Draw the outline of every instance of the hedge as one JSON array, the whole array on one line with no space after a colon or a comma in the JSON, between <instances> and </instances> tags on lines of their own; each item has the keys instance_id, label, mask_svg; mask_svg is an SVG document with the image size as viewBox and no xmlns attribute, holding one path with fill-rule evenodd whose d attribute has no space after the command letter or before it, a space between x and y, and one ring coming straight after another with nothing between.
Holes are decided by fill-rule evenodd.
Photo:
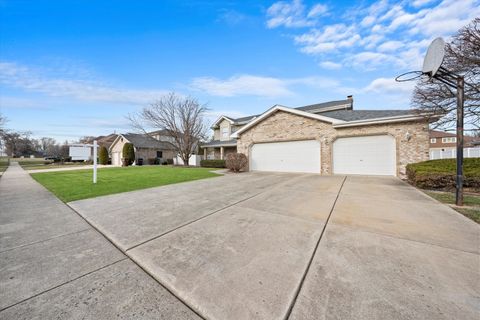
<instances>
[{"instance_id":1,"label":"hedge","mask_svg":"<svg viewBox=\"0 0 480 320\"><path fill-rule=\"evenodd\" d=\"M98 158L101 165L107 165L108 163L109 157L107 148L105 146L101 146L103 147L100 147Z\"/></svg>"},{"instance_id":2,"label":"hedge","mask_svg":"<svg viewBox=\"0 0 480 320\"><path fill-rule=\"evenodd\" d=\"M450 190L455 189L456 183L456 159L441 159L439 160L431 160L407 165L406 169L408 181L413 185L420 188L429 189L443 189ZM473 189L474 190L480 190L480 158L464 158L464 187Z\"/></svg>"},{"instance_id":3,"label":"hedge","mask_svg":"<svg viewBox=\"0 0 480 320\"><path fill-rule=\"evenodd\" d=\"M201 160L200 163L201 167L219 168L224 168L226 167L225 160Z\"/></svg>"},{"instance_id":4,"label":"hedge","mask_svg":"<svg viewBox=\"0 0 480 320\"><path fill-rule=\"evenodd\" d=\"M134 149L133 144L129 143L125 143L122 150L122 156L124 160L123 161L123 165L128 166L132 164L135 160L135 153Z\"/></svg>"}]
</instances>

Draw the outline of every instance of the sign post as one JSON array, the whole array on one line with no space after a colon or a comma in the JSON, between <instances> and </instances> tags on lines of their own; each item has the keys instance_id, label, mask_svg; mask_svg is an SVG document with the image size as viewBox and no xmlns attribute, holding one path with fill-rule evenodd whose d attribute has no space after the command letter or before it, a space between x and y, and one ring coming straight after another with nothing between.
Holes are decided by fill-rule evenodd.
<instances>
[{"instance_id":1,"label":"sign post","mask_svg":"<svg viewBox=\"0 0 480 320\"><path fill-rule=\"evenodd\" d=\"M97 140L94 140L93 145L93 183L96 184L97 182L97 145Z\"/></svg>"}]
</instances>

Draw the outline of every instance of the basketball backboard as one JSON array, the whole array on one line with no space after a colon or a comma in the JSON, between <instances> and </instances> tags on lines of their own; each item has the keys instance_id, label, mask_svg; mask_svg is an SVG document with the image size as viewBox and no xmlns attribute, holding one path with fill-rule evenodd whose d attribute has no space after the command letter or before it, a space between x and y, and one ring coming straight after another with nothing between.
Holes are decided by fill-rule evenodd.
<instances>
[{"instance_id":1,"label":"basketball backboard","mask_svg":"<svg viewBox=\"0 0 480 320\"><path fill-rule=\"evenodd\" d=\"M445 53L445 41L440 37L435 39L434 39L428 48L424 61L422 71L424 74L428 74L431 77L435 76L442 63L444 59Z\"/></svg>"}]
</instances>

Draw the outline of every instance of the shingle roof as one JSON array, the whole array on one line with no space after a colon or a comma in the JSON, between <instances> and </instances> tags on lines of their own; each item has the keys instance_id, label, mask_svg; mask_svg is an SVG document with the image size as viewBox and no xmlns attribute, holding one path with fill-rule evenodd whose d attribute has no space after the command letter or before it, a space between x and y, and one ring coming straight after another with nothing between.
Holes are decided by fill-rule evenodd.
<instances>
[{"instance_id":1,"label":"shingle roof","mask_svg":"<svg viewBox=\"0 0 480 320\"><path fill-rule=\"evenodd\" d=\"M248 116L234 119L229 118L236 123L240 123L248 121L253 119L254 118L260 116L258 115L250 115L252 116Z\"/></svg>"},{"instance_id":2,"label":"shingle roof","mask_svg":"<svg viewBox=\"0 0 480 320\"><path fill-rule=\"evenodd\" d=\"M342 106L346 105L347 107L351 109L353 100L347 99L343 100L331 101L328 102L309 105L305 106L297 107L295 109L303 111L311 112L316 111L316 110L321 111L321 109L326 109L332 107L338 106Z\"/></svg>"},{"instance_id":3,"label":"shingle roof","mask_svg":"<svg viewBox=\"0 0 480 320\"><path fill-rule=\"evenodd\" d=\"M412 110L336 110L332 111L323 112L320 114L329 117L345 121L365 120L381 118L398 116L407 115L414 115L416 111Z\"/></svg>"},{"instance_id":4,"label":"shingle roof","mask_svg":"<svg viewBox=\"0 0 480 320\"><path fill-rule=\"evenodd\" d=\"M237 140L233 139L231 140L224 141L220 140L213 140L209 142L201 144L201 147L216 146L232 145L236 145L237 144Z\"/></svg>"},{"instance_id":5,"label":"shingle roof","mask_svg":"<svg viewBox=\"0 0 480 320\"><path fill-rule=\"evenodd\" d=\"M454 133L450 133L442 131L434 130L430 130L430 134L429 132L430 137L434 138L449 137L456 137L456 134Z\"/></svg>"},{"instance_id":6,"label":"shingle roof","mask_svg":"<svg viewBox=\"0 0 480 320\"><path fill-rule=\"evenodd\" d=\"M134 145L134 147L139 148L151 148L167 150L174 150L175 148L171 143L157 140L151 137L146 135L140 134L127 133L122 135L124 137Z\"/></svg>"}]
</instances>

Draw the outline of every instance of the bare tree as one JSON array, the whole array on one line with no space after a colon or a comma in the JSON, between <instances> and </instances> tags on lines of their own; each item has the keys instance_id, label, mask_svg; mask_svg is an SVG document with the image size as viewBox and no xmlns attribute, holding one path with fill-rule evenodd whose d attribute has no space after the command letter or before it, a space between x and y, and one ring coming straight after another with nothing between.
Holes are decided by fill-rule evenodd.
<instances>
[{"instance_id":1,"label":"bare tree","mask_svg":"<svg viewBox=\"0 0 480 320\"><path fill-rule=\"evenodd\" d=\"M180 157L183 161L184 165L188 165L188 161L190 157L194 152L200 139L205 139L208 128L204 118L205 113L208 109L206 105L199 103L197 99L190 97L183 97L172 92L162 97L149 106L144 108L140 113L127 116L132 123L133 127L146 133L145 127L158 129L162 130L166 130L166 134L172 137L173 144Z\"/></svg>"},{"instance_id":2,"label":"bare tree","mask_svg":"<svg viewBox=\"0 0 480 320\"><path fill-rule=\"evenodd\" d=\"M55 139L48 137L43 137L39 139L40 149L44 156L49 155L49 156L53 155L54 152L55 154L55 149L56 143Z\"/></svg>"},{"instance_id":3,"label":"bare tree","mask_svg":"<svg viewBox=\"0 0 480 320\"><path fill-rule=\"evenodd\" d=\"M475 18L472 22L463 28L453 37L451 42L446 45L446 52L445 59L442 66L452 72L464 76L466 84L465 87L465 117L464 119L466 127L475 130L480 129L480 18ZM432 112L437 115L444 115L439 120L434 123L435 128L447 129L455 126L456 114L456 91L444 84L434 80L429 82L419 81L416 85L412 99L412 106L422 112Z\"/></svg>"}]
</instances>

